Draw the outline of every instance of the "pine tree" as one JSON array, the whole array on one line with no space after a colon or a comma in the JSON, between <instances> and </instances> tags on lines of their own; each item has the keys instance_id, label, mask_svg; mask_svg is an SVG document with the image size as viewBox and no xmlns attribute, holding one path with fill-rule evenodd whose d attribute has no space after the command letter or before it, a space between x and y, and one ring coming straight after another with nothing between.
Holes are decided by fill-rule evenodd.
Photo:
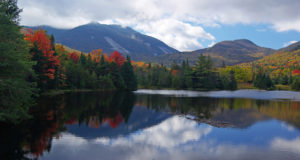
<instances>
[{"instance_id":1,"label":"pine tree","mask_svg":"<svg viewBox=\"0 0 300 160\"><path fill-rule=\"evenodd\" d=\"M33 101L32 96L35 91L33 83L27 81L29 77L33 77L32 67L33 63L30 59L28 51L25 41L23 39L23 35L20 34L20 28L18 25L19 18L19 14L21 11L17 6L17 0L1 0L0 3L0 70L0 121L18 122L23 119L28 117L28 108L32 105Z\"/></svg>"},{"instance_id":2,"label":"pine tree","mask_svg":"<svg viewBox=\"0 0 300 160\"><path fill-rule=\"evenodd\" d=\"M124 82L125 82L126 90L131 91L133 91L137 89L137 79L134 73L130 58L131 57L127 56L126 59L125 63L123 64L121 68L121 72Z\"/></svg>"}]
</instances>

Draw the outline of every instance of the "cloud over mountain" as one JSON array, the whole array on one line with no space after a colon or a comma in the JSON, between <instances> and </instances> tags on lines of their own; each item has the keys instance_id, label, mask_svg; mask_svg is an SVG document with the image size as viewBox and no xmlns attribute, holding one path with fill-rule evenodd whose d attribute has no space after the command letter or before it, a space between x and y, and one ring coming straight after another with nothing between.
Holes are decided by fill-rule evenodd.
<instances>
[{"instance_id":1,"label":"cloud over mountain","mask_svg":"<svg viewBox=\"0 0 300 160\"><path fill-rule=\"evenodd\" d=\"M217 0L166 0L162 1L156 0L129 0L125 1L121 0L106 1L92 0L54 0L50 1L42 0L19 0L20 7L24 9L22 13L22 24L27 25L38 25L43 24L66 28L74 27L80 25L93 21L97 21L130 26L152 36L159 38L164 41L169 45L180 50L193 50L202 47L202 41L214 42L215 37L203 29L203 26L208 26L217 27L223 25L246 24L268 24L273 29L279 32L283 31L294 30L300 32L300 11L298 8L300 1L296 0L266 0L262 1L258 0L225 0L221 1Z\"/></svg>"}]
</instances>

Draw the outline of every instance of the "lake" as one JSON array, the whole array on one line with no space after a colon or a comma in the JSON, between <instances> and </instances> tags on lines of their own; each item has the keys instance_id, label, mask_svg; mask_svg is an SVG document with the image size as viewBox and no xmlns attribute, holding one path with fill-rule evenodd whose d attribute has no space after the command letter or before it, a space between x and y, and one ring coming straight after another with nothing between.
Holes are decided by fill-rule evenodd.
<instances>
[{"instance_id":1,"label":"lake","mask_svg":"<svg viewBox=\"0 0 300 160\"><path fill-rule=\"evenodd\" d=\"M169 159L178 160L186 159L221 160L251 160L255 159L286 160L300 160L300 92L280 91L261 91L251 90L202 92L192 91L148 90L139 90L133 93L113 92L98 92L70 93L48 97L41 97L31 112L33 116L30 120L25 121L15 127L1 122L1 159L24 159L77 160L85 159L90 160L119 160Z\"/></svg>"}]
</instances>

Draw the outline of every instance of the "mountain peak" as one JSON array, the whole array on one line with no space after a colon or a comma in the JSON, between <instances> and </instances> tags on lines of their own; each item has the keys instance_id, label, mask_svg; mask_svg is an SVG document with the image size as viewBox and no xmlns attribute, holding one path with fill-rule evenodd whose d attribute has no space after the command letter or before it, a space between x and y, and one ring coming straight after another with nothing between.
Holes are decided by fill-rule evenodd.
<instances>
[{"instance_id":1,"label":"mountain peak","mask_svg":"<svg viewBox=\"0 0 300 160\"><path fill-rule=\"evenodd\" d=\"M96 25L100 24L100 23L96 21L92 21L87 24L88 25Z\"/></svg>"},{"instance_id":2,"label":"mountain peak","mask_svg":"<svg viewBox=\"0 0 300 160\"><path fill-rule=\"evenodd\" d=\"M236 39L238 40L234 40L230 41L231 40L222 41L214 45L212 48L217 47L223 46L230 47L239 47L237 46L244 47L248 47L246 48L253 47L257 47L257 45L253 42L247 39Z\"/></svg>"},{"instance_id":3,"label":"mountain peak","mask_svg":"<svg viewBox=\"0 0 300 160\"><path fill-rule=\"evenodd\" d=\"M166 54L178 52L176 49L170 47L161 41L152 37L142 34L134 30L129 27L125 27L118 25L112 25L102 24L94 21L71 29L62 30L60 29L41 27L49 32L48 33L54 35L57 43L60 43L74 49L85 52L89 52L95 49L103 49L103 53L110 53L114 51L118 51L124 55L130 55L133 60L144 60L150 57ZM35 29L35 27L31 27L29 28Z\"/></svg>"},{"instance_id":4,"label":"mountain peak","mask_svg":"<svg viewBox=\"0 0 300 160\"><path fill-rule=\"evenodd\" d=\"M237 39L239 40L235 40L232 42L245 44L251 45L253 45L257 46L255 43L247 39Z\"/></svg>"}]
</instances>

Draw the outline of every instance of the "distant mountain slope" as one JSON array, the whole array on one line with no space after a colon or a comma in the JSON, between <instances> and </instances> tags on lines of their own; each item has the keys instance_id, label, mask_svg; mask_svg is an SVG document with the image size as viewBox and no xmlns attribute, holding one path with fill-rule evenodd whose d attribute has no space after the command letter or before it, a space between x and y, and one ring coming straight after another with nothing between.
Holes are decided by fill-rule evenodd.
<instances>
[{"instance_id":1,"label":"distant mountain slope","mask_svg":"<svg viewBox=\"0 0 300 160\"><path fill-rule=\"evenodd\" d=\"M248 63L238 64L242 67L246 67L250 68L254 63L256 66L260 66L262 67L272 75L270 76L276 77L279 75L285 75L289 76L291 74L300 74L298 71L300 70L300 49L297 50L296 48L292 49L295 45L296 44L293 44L285 48L281 49L275 53L258 60Z\"/></svg>"},{"instance_id":2,"label":"distant mountain slope","mask_svg":"<svg viewBox=\"0 0 300 160\"><path fill-rule=\"evenodd\" d=\"M286 47L279 49L280 52L289 52L294 51L300 49L300 41L297 42L292 44Z\"/></svg>"},{"instance_id":3,"label":"distant mountain slope","mask_svg":"<svg viewBox=\"0 0 300 160\"><path fill-rule=\"evenodd\" d=\"M58 29L47 26L28 27L35 30L41 28L47 30L48 34L53 34L56 39L56 43L60 43L74 49L79 50L85 52L89 52L95 49L103 49L103 52L110 53L116 50L120 52L125 55L129 54L133 59L138 60L143 60L152 57L172 53L179 52L175 49L170 47L161 41L152 37L141 34L128 27L124 27L117 25L107 25L96 23L91 23L71 29Z\"/></svg>"},{"instance_id":4,"label":"distant mountain slope","mask_svg":"<svg viewBox=\"0 0 300 160\"><path fill-rule=\"evenodd\" d=\"M159 63L170 64L174 61L180 64L182 60L188 59L191 64L196 64L198 57L202 54L207 56L209 55L215 63L218 66L222 65L223 61L227 65L233 65L245 62L248 62L256 60L261 58L267 55L269 55L275 52L275 50L267 48L260 47L248 40L242 39L241 40L227 41L220 42L209 48L202 49L190 52L186 52L167 55L162 55L154 58L154 62L155 61Z\"/></svg>"}]
</instances>

